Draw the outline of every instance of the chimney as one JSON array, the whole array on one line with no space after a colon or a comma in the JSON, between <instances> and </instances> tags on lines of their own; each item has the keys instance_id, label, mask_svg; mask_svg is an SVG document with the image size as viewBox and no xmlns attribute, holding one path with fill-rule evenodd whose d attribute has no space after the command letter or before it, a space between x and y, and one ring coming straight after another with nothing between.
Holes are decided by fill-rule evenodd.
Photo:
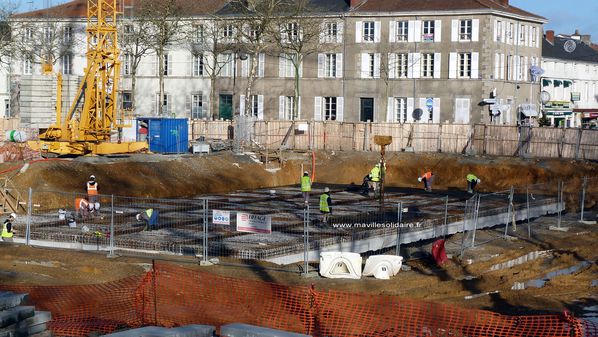
<instances>
[{"instance_id":1,"label":"chimney","mask_svg":"<svg viewBox=\"0 0 598 337\"><path fill-rule=\"evenodd\" d=\"M554 44L554 30L547 30L545 36L547 41L551 43L552 44Z\"/></svg>"},{"instance_id":2,"label":"chimney","mask_svg":"<svg viewBox=\"0 0 598 337\"><path fill-rule=\"evenodd\" d=\"M499 0L498 2L502 5L506 7L510 6L509 5L509 0Z\"/></svg>"},{"instance_id":3,"label":"chimney","mask_svg":"<svg viewBox=\"0 0 598 337\"><path fill-rule=\"evenodd\" d=\"M591 35L587 34L583 34L582 36L581 34L581 41L588 45L591 45Z\"/></svg>"}]
</instances>

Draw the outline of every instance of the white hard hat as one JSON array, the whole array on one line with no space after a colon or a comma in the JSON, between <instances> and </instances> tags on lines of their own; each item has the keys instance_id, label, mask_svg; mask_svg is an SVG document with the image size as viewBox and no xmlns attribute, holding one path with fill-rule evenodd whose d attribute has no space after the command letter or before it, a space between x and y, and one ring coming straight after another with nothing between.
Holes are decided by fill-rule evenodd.
<instances>
[{"instance_id":1,"label":"white hard hat","mask_svg":"<svg viewBox=\"0 0 598 337\"><path fill-rule=\"evenodd\" d=\"M17 217L16 212L15 214L14 212L10 214L10 217L14 219L18 218Z\"/></svg>"},{"instance_id":2,"label":"white hard hat","mask_svg":"<svg viewBox=\"0 0 598 337\"><path fill-rule=\"evenodd\" d=\"M96 179L95 175L91 175L89 178L89 179L94 180Z\"/></svg>"},{"instance_id":3,"label":"white hard hat","mask_svg":"<svg viewBox=\"0 0 598 337\"><path fill-rule=\"evenodd\" d=\"M481 180L479 179L477 179L477 183L481 183Z\"/></svg>"},{"instance_id":4,"label":"white hard hat","mask_svg":"<svg viewBox=\"0 0 598 337\"><path fill-rule=\"evenodd\" d=\"M141 214L137 214L136 216L136 220L139 221L141 221Z\"/></svg>"},{"instance_id":5,"label":"white hard hat","mask_svg":"<svg viewBox=\"0 0 598 337\"><path fill-rule=\"evenodd\" d=\"M327 193L330 191L329 187L325 187L324 192Z\"/></svg>"},{"instance_id":6,"label":"white hard hat","mask_svg":"<svg viewBox=\"0 0 598 337\"><path fill-rule=\"evenodd\" d=\"M100 204L99 202L95 202L94 205L95 210L99 210L100 208Z\"/></svg>"},{"instance_id":7,"label":"white hard hat","mask_svg":"<svg viewBox=\"0 0 598 337\"><path fill-rule=\"evenodd\" d=\"M310 173L308 171L304 171L304 174L307 175Z\"/></svg>"},{"instance_id":8,"label":"white hard hat","mask_svg":"<svg viewBox=\"0 0 598 337\"><path fill-rule=\"evenodd\" d=\"M420 177L418 177L418 181L421 182L422 180L422 178Z\"/></svg>"}]
</instances>

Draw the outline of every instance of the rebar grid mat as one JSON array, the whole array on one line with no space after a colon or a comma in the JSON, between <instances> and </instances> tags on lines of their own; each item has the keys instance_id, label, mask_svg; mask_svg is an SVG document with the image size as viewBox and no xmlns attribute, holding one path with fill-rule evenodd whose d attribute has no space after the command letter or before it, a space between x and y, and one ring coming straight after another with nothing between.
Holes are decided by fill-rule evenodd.
<instances>
[{"instance_id":1,"label":"rebar grid mat","mask_svg":"<svg viewBox=\"0 0 598 337\"><path fill-rule=\"evenodd\" d=\"M47 325L56 336L87 336L92 333L106 334L116 330L152 325L171 327L192 324L205 324L219 327L227 323L239 322L315 336L435 336L500 337L523 336L548 337L597 336L598 326L588 321L575 318L570 313L524 316L506 316L487 311L467 309L449 305L387 295L378 295L317 290L312 286L287 286L259 281L236 279L156 261L149 272L108 283L91 285L45 286L0 285L0 289L28 293L31 301L41 310L51 311L53 320Z\"/></svg>"}]
</instances>

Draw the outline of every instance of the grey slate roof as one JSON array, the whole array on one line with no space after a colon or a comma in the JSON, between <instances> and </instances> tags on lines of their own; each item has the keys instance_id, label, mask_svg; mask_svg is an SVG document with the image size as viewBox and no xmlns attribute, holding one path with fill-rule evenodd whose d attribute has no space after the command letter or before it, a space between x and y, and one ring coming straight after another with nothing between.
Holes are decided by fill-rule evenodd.
<instances>
[{"instance_id":1,"label":"grey slate roof","mask_svg":"<svg viewBox=\"0 0 598 337\"><path fill-rule=\"evenodd\" d=\"M542 57L566 60L586 62L598 62L598 51L594 49L585 43L579 40L575 40L567 38L563 38L555 36L554 39L554 44L550 43L545 36L542 43ZM570 53L564 49L564 44L569 40L575 41L576 47L574 51Z\"/></svg>"}]
</instances>

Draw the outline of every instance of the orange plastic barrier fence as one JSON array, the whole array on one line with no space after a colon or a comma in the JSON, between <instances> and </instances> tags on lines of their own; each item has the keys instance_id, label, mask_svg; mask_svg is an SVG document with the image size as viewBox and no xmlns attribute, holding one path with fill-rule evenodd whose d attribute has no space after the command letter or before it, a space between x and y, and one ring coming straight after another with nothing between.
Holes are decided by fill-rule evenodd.
<instances>
[{"instance_id":1,"label":"orange plastic barrier fence","mask_svg":"<svg viewBox=\"0 0 598 337\"><path fill-rule=\"evenodd\" d=\"M493 337L544 337L598 336L598 326L584 320L580 320L567 313L559 315L507 316L481 310L473 310L435 303L390 296L360 294L331 291L320 291L304 286L291 287L258 281L234 279L163 263L156 263L154 269L146 274L103 284L67 286L14 286L0 285L0 289L29 293L31 303L39 310L51 310L53 318L49 326L56 336L85 336L92 332L108 333L119 329L153 325L169 327L191 324L208 324L218 327L227 323L240 322L316 336L377 336L442 337L446 336Z\"/></svg>"}]
</instances>

